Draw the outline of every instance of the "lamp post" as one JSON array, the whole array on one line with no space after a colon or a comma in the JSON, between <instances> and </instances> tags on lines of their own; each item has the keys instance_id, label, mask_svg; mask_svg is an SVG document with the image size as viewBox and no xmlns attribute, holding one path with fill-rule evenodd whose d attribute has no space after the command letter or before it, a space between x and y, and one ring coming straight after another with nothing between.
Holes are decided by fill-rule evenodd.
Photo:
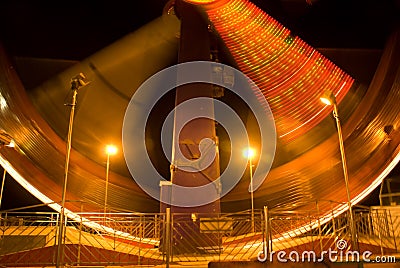
<instances>
[{"instance_id":1,"label":"lamp post","mask_svg":"<svg viewBox=\"0 0 400 268\"><path fill-rule=\"evenodd\" d=\"M6 169L4 169L3 174L1 186L0 193L0 211L1 209L2 199L3 195L4 185L6 177L7 172Z\"/></svg>"},{"instance_id":2,"label":"lamp post","mask_svg":"<svg viewBox=\"0 0 400 268\"><path fill-rule=\"evenodd\" d=\"M0 149L3 145L6 147L14 148L15 147L15 143L13 139L10 138L9 140L4 138L6 134L2 133L3 135L2 136L4 137L0 137ZM7 173L6 169L4 167L2 180L1 184L0 195L0 211L1 209L3 194L4 186Z\"/></svg>"},{"instance_id":3,"label":"lamp post","mask_svg":"<svg viewBox=\"0 0 400 268\"><path fill-rule=\"evenodd\" d=\"M253 177L252 158L254 157L255 153L254 149L253 149L249 147L247 148L245 148L243 152L243 156L248 159L249 164L250 178L250 192L251 202L251 226L253 234L255 232L254 217L254 204L253 185Z\"/></svg>"},{"instance_id":4,"label":"lamp post","mask_svg":"<svg viewBox=\"0 0 400 268\"><path fill-rule=\"evenodd\" d=\"M110 159L110 155L115 155L117 152L117 147L113 145L107 145L106 148L107 159L106 168L106 181L105 190L104 209L104 217L105 217L107 210L108 189L109 173Z\"/></svg>"},{"instance_id":5,"label":"lamp post","mask_svg":"<svg viewBox=\"0 0 400 268\"><path fill-rule=\"evenodd\" d=\"M58 236L58 240L56 262L56 267L59 268L61 264L63 255L63 240L64 234L65 228L64 230L65 212L65 203L68 174L71 148L73 124L76 101L78 91L81 87L85 86L90 83L83 81L87 78L81 73L71 79L71 89L73 93L72 97L72 101L70 104L66 104L67 106L71 106L68 131L67 138L67 147L65 164L64 169L64 179L63 183L61 204L59 225Z\"/></svg>"},{"instance_id":6,"label":"lamp post","mask_svg":"<svg viewBox=\"0 0 400 268\"><path fill-rule=\"evenodd\" d=\"M350 229L352 241L352 245L355 250L357 249L356 236L356 231L352 208L350 191L349 186L349 180L347 164L344 147L343 137L342 132L340 120L338 113L338 108L335 95L331 91L327 91L320 99L324 104L333 106L333 115L336 122L339 141L339 145L340 149L342 164L344 176L346 192L347 192L347 201L350 218Z\"/></svg>"}]
</instances>

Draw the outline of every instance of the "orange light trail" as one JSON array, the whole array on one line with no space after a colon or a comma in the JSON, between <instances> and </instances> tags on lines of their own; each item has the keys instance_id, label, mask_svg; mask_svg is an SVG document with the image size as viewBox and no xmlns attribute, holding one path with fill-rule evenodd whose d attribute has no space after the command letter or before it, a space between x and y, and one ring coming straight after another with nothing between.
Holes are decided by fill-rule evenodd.
<instances>
[{"instance_id":1,"label":"orange light trail","mask_svg":"<svg viewBox=\"0 0 400 268\"><path fill-rule=\"evenodd\" d=\"M304 134L319 123L329 114L331 110L321 105L319 98L326 90L331 90L335 95L338 103L342 100L353 84L354 79L313 48L298 37L291 35L290 31L255 5L246 0L232 0L230 1L217 1L211 4L203 6L211 22L229 50L241 71L251 78L264 94L271 108L275 118L278 135L286 140L291 140Z\"/></svg>"}]
</instances>

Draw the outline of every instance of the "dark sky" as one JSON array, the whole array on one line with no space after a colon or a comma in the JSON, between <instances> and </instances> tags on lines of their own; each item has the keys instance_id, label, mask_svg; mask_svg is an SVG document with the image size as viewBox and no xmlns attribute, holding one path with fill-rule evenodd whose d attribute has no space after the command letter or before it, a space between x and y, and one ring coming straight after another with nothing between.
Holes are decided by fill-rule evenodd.
<instances>
[{"instance_id":1,"label":"dark sky","mask_svg":"<svg viewBox=\"0 0 400 268\"><path fill-rule=\"evenodd\" d=\"M159 16L167 2L166 0L126 1L93 0L79 1L75 0L59 1L2 0L0 4L0 26L1 40L8 46L11 53L20 56L81 60ZM311 0L315 4L310 5L304 0L253 0L253 2L294 32L311 45L315 47L358 47L381 48L393 27L398 21L397 15L400 14L400 0L373 1L369 0Z\"/></svg>"},{"instance_id":2,"label":"dark sky","mask_svg":"<svg viewBox=\"0 0 400 268\"><path fill-rule=\"evenodd\" d=\"M20 208L32 206L36 206L41 205L38 207L28 208L23 210L38 211L52 211L51 209L45 206L41 206L42 203L35 197L27 191L19 184L7 173L4 182L3 195L2 197L1 208L0 210L4 210L16 208ZM3 170L0 166L1 180L3 179Z\"/></svg>"},{"instance_id":3,"label":"dark sky","mask_svg":"<svg viewBox=\"0 0 400 268\"><path fill-rule=\"evenodd\" d=\"M80 60L94 53L161 15L167 0L128 1L114 0L59 1L3 0L0 3L0 39L12 56ZM367 48L382 49L389 34L399 22L400 6L400 0L314 0L312 6L304 0L254 0L253 2L290 29L313 47L348 48ZM2 209L25 206L40 203L36 199L15 183L11 177L7 176L3 196ZM364 203L369 204L377 204L378 190ZM399 167L393 174L399 174Z\"/></svg>"},{"instance_id":4,"label":"dark sky","mask_svg":"<svg viewBox=\"0 0 400 268\"><path fill-rule=\"evenodd\" d=\"M7 0L0 3L0 10L2 10L1 23L2 40L10 47L12 53L21 56L28 56L50 58L74 59L79 60L97 51L162 14L165 0L127 1L109 1L97 0L79 1L75 0L65 1L31 1L23 0L11 1Z\"/></svg>"}]
</instances>

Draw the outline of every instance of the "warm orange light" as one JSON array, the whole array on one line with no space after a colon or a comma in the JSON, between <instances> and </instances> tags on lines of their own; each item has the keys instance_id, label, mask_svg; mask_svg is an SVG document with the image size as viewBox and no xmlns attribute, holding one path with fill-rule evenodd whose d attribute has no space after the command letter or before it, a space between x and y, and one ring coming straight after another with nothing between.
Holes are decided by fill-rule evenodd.
<instances>
[{"instance_id":1,"label":"warm orange light","mask_svg":"<svg viewBox=\"0 0 400 268\"><path fill-rule=\"evenodd\" d=\"M327 98L323 97L320 98L321 102L322 102L327 105L332 105L331 101Z\"/></svg>"},{"instance_id":2,"label":"warm orange light","mask_svg":"<svg viewBox=\"0 0 400 268\"><path fill-rule=\"evenodd\" d=\"M289 141L301 136L312 129L328 116L330 109L322 108L319 100L322 91L331 90L337 102L341 102L353 84L354 79L342 70L327 58L273 18L264 12L249 0L234 0L224 1L220 0L204 7L210 22L221 38L241 71L254 81L266 99L274 115L277 134L281 140ZM221 5L214 4L218 1Z\"/></svg>"},{"instance_id":3,"label":"warm orange light","mask_svg":"<svg viewBox=\"0 0 400 268\"><path fill-rule=\"evenodd\" d=\"M255 155L255 150L253 148L249 147L247 149L246 147L243 151L243 156L248 159L252 159Z\"/></svg>"},{"instance_id":4,"label":"warm orange light","mask_svg":"<svg viewBox=\"0 0 400 268\"><path fill-rule=\"evenodd\" d=\"M6 145L7 147L14 148L15 146L15 141L13 140L12 139L8 145Z\"/></svg>"},{"instance_id":5,"label":"warm orange light","mask_svg":"<svg viewBox=\"0 0 400 268\"><path fill-rule=\"evenodd\" d=\"M118 150L116 146L112 145L107 145L106 148L106 153L109 155L114 155L116 154Z\"/></svg>"},{"instance_id":6,"label":"warm orange light","mask_svg":"<svg viewBox=\"0 0 400 268\"><path fill-rule=\"evenodd\" d=\"M327 91L323 94L324 95L320 97L321 102L322 102L327 105L332 105L334 103L335 99L335 97L331 91Z\"/></svg>"}]
</instances>

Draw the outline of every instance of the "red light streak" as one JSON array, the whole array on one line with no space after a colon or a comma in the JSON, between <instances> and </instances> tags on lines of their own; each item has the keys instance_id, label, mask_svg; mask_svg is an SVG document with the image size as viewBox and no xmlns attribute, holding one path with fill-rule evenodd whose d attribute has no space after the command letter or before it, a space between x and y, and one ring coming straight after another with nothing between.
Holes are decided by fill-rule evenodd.
<instances>
[{"instance_id":1,"label":"red light streak","mask_svg":"<svg viewBox=\"0 0 400 268\"><path fill-rule=\"evenodd\" d=\"M229 50L240 69L256 83L266 98L274 114L278 135L282 138L291 140L307 132L319 123L329 114L330 110L321 105L319 98L326 90L331 90L336 96L338 103L342 100L354 82L352 78L329 60L298 37L290 35L290 31L270 16L253 4L246 0L232 0L230 1L216 1L212 4L203 6L211 22Z\"/></svg>"}]
</instances>

